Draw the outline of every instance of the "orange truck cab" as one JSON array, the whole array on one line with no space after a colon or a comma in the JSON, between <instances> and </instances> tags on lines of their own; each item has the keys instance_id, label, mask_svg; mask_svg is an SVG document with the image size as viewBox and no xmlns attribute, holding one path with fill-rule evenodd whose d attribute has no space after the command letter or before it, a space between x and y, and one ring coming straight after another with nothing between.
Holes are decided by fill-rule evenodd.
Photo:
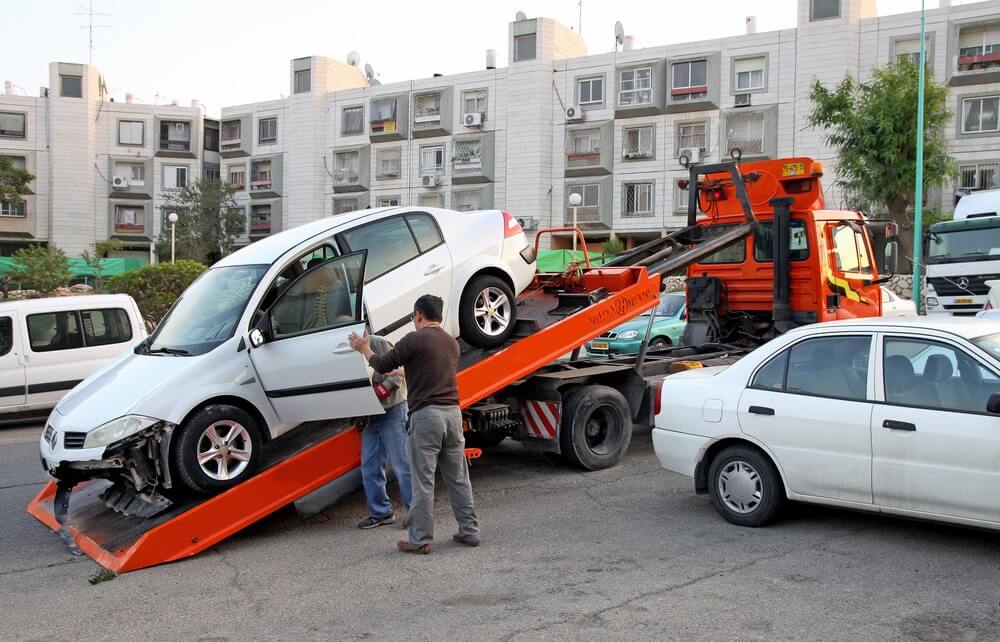
<instances>
[{"instance_id":1,"label":"orange truck cab","mask_svg":"<svg viewBox=\"0 0 1000 642\"><path fill-rule=\"evenodd\" d=\"M831 320L881 316L881 279L874 259L876 252L875 238L887 238L886 262L896 260L891 225L869 221L863 213L826 209L822 188L822 164L805 157L742 163L738 167L747 199L741 199L730 173L706 173L693 169L690 183L689 224L692 218L706 240L750 222L748 233L730 245L687 266L689 318L684 340L685 345L713 342L760 343L797 325ZM753 212L746 212L746 201Z\"/></svg>"}]
</instances>

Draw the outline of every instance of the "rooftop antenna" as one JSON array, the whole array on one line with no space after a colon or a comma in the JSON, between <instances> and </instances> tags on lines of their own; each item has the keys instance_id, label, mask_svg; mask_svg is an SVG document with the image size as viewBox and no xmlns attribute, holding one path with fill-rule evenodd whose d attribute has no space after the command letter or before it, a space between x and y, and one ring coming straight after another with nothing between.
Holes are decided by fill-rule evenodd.
<instances>
[{"instance_id":1,"label":"rooftop antenna","mask_svg":"<svg viewBox=\"0 0 1000 642\"><path fill-rule=\"evenodd\" d=\"M617 51L619 47L623 45L624 41L625 35L622 23L620 21L616 21L615 26L615 39L616 43L615 47L615 51Z\"/></svg>"},{"instance_id":2,"label":"rooftop antenna","mask_svg":"<svg viewBox=\"0 0 1000 642\"><path fill-rule=\"evenodd\" d=\"M526 14L522 11L517 11L515 17L515 21L519 22L527 20L527 18Z\"/></svg>"},{"instance_id":3,"label":"rooftop antenna","mask_svg":"<svg viewBox=\"0 0 1000 642\"><path fill-rule=\"evenodd\" d=\"M351 66L357 68L360 64L360 55L355 51L350 51L347 56L347 63Z\"/></svg>"},{"instance_id":4,"label":"rooftop antenna","mask_svg":"<svg viewBox=\"0 0 1000 642\"><path fill-rule=\"evenodd\" d=\"M380 81L376 78L376 74L374 69L370 63L366 63L365 68L365 73L367 80L369 86L373 86L380 85Z\"/></svg>"},{"instance_id":5,"label":"rooftop antenna","mask_svg":"<svg viewBox=\"0 0 1000 642\"><path fill-rule=\"evenodd\" d=\"M88 65L92 65L92 60L94 48L94 29L106 28L110 28L110 25L93 24L95 16L106 17L110 16L111 14L95 11L93 8L93 0L89 0L87 8L79 4L75 6L82 11L75 12L74 15L79 16L86 16L88 19L88 25L79 27L82 29L88 29L89 42Z\"/></svg>"}]
</instances>

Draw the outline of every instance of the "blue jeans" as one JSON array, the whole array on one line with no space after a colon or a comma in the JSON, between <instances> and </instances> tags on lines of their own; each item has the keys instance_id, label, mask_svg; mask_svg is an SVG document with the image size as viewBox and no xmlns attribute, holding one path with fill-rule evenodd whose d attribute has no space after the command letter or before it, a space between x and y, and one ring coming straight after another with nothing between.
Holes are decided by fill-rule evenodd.
<instances>
[{"instance_id":1,"label":"blue jeans","mask_svg":"<svg viewBox=\"0 0 1000 642\"><path fill-rule=\"evenodd\" d=\"M405 429L408 405L404 402L386 410L384 415L372 417L371 421L362 434L361 468L364 488L370 516L377 518L382 517L392 512L392 507L386 492L386 481L385 468L388 461L395 475L405 507L409 510L412 496L410 462Z\"/></svg>"}]
</instances>

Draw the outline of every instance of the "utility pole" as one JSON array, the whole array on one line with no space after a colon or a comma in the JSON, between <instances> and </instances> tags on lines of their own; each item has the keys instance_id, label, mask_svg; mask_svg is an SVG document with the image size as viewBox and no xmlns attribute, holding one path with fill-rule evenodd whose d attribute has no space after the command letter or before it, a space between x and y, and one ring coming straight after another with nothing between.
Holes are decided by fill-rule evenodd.
<instances>
[{"instance_id":1,"label":"utility pole","mask_svg":"<svg viewBox=\"0 0 1000 642\"><path fill-rule=\"evenodd\" d=\"M918 79L917 131L916 136L916 167L914 205L913 253L912 296L918 315L921 314L922 274L922 242L923 238L922 227L923 171L924 141L924 109L926 53L925 48L925 21L924 0L921 0L921 22Z\"/></svg>"},{"instance_id":2,"label":"utility pole","mask_svg":"<svg viewBox=\"0 0 1000 642\"><path fill-rule=\"evenodd\" d=\"M93 0L89 0L87 8L78 4L77 6L81 11L75 12L74 15L81 16L87 16L88 20L88 25L79 27L82 29L87 29L89 38L88 61L88 65L93 65L94 37L94 29L109 28L111 25L94 25L94 16L106 17L111 15L93 10Z\"/></svg>"}]
</instances>

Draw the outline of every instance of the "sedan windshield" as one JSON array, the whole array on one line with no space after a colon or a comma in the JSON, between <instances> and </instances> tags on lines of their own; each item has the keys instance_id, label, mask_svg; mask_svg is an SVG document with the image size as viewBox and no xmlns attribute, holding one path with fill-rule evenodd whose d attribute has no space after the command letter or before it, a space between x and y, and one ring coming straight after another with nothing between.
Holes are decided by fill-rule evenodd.
<instances>
[{"instance_id":1,"label":"sedan windshield","mask_svg":"<svg viewBox=\"0 0 1000 642\"><path fill-rule=\"evenodd\" d=\"M661 298L661 302L655 310L655 315L661 317L671 317L677 314L685 302L685 295L669 295ZM648 316L651 312L647 312L642 316Z\"/></svg>"},{"instance_id":2,"label":"sedan windshield","mask_svg":"<svg viewBox=\"0 0 1000 642\"><path fill-rule=\"evenodd\" d=\"M985 351L992 355L995 359L1000 360L1000 333L996 333L994 334L986 335L971 339L973 343Z\"/></svg>"},{"instance_id":3,"label":"sedan windshield","mask_svg":"<svg viewBox=\"0 0 1000 642\"><path fill-rule=\"evenodd\" d=\"M268 267L263 265L214 268L207 270L181 295L148 341L147 353L184 356L207 353L231 337L251 295Z\"/></svg>"}]
</instances>

